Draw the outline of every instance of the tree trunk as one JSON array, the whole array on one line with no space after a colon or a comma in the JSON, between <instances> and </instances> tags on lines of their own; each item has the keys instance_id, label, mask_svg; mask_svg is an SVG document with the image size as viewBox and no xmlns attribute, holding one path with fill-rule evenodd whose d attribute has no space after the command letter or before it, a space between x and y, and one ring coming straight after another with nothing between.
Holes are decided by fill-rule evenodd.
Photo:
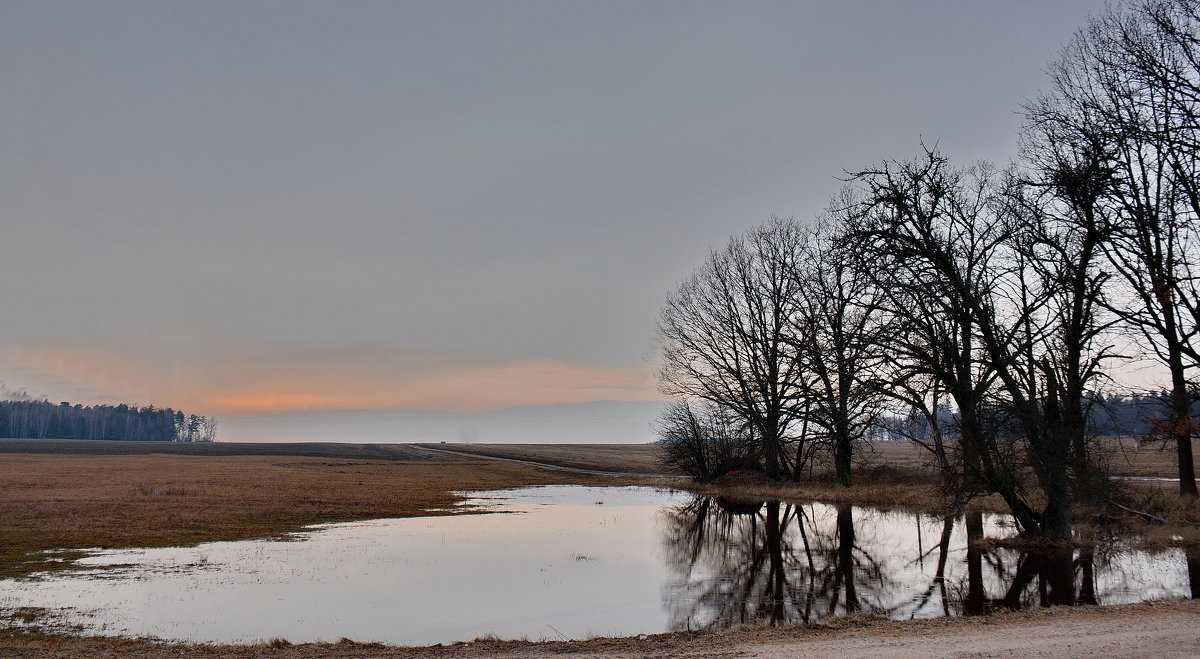
<instances>
[{"instance_id":1,"label":"tree trunk","mask_svg":"<svg viewBox=\"0 0 1200 659\"><path fill-rule=\"evenodd\" d=\"M837 478L840 484L846 487L851 486L852 452L852 444L851 440L844 431L839 431L838 435L835 439L834 454L836 473Z\"/></svg>"},{"instance_id":2,"label":"tree trunk","mask_svg":"<svg viewBox=\"0 0 1200 659\"><path fill-rule=\"evenodd\" d=\"M1179 475L1180 496L1198 497L1192 452L1191 433L1192 424L1191 407L1191 398L1183 371L1182 359L1177 350L1173 350L1170 356L1172 377L1171 408L1171 417L1170 430L1176 445Z\"/></svg>"}]
</instances>

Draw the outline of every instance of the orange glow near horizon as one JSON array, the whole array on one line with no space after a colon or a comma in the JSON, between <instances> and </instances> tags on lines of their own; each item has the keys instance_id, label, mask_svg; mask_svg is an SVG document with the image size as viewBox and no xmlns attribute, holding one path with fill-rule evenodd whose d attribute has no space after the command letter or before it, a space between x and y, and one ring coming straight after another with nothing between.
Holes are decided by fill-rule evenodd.
<instances>
[{"instance_id":1,"label":"orange glow near horizon","mask_svg":"<svg viewBox=\"0 0 1200 659\"><path fill-rule=\"evenodd\" d=\"M578 403L605 400L628 401L659 401L648 366L614 367L556 360L486 361L411 352L383 346L359 346L310 349L262 349L174 359L165 364L106 348L70 346L21 346L4 351L1 359L55 399L87 398L164 406L220 416L266 415L307 410L400 409L469 413L515 406ZM31 394L44 393L31 387Z\"/></svg>"}]
</instances>

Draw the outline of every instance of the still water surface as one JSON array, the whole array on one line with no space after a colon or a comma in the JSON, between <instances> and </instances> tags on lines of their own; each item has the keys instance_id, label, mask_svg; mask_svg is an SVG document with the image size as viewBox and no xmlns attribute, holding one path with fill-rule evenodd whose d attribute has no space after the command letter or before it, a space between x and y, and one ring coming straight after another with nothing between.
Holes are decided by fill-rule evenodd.
<instances>
[{"instance_id":1,"label":"still water surface","mask_svg":"<svg viewBox=\"0 0 1200 659\"><path fill-rule=\"evenodd\" d=\"M294 642L342 639L422 645L481 637L549 639L641 634L709 626L724 628L752 622L799 622L862 609L902 618L978 613L1001 606L1031 606L1051 602L1108 604L1189 595L1196 564L1179 549L1153 554L1116 548L1045 556L968 549L967 537L1011 535L1001 516L986 515L946 520L861 507L767 503L743 507L677 492L638 487L604 488L552 486L476 494L467 504L497 511L490 514L380 520L318 526L291 539L209 543L197 547L98 551L79 562L85 569L0 582L0 609L43 607L61 612L59 619L89 633L237 643L283 637Z\"/></svg>"}]
</instances>

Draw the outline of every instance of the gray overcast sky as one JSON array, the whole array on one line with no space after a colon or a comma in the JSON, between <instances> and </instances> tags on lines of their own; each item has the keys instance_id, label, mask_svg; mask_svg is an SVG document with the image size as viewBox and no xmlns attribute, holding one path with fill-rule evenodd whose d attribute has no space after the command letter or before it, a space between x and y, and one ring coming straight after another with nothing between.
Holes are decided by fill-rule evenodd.
<instances>
[{"instance_id":1,"label":"gray overcast sky","mask_svg":"<svg viewBox=\"0 0 1200 659\"><path fill-rule=\"evenodd\" d=\"M136 400L229 414L334 408L494 409L512 405L653 397L646 375L656 313L667 292L727 237L774 214L810 217L838 190L841 171L915 153L921 139L938 144L962 165L979 157L1003 163L1013 155L1020 103L1045 86L1044 67L1099 2L287 2L0 2L0 279L0 381L57 399ZM506 398L483 391L519 388Z\"/></svg>"}]
</instances>

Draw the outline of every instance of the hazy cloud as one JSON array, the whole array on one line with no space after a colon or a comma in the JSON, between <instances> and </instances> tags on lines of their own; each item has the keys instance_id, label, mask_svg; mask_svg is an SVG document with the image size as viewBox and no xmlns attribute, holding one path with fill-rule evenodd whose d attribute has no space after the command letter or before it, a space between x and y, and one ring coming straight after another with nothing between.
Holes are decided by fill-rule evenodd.
<instances>
[{"instance_id":1,"label":"hazy cloud","mask_svg":"<svg viewBox=\"0 0 1200 659\"><path fill-rule=\"evenodd\" d=\"M65 396L71 391L84 399L137 401L219 415L273 414L305 410L400 409L454 412L478 412L522 405L541 405L598 401L657 401L649 370L643 366L616 367L555 360L498 361L413 352L383 345L289 346L259 342L251 345L244 341L200 354L177 348L174 360L156 357L152 349L42 345L12 346L2 353L7 370Z\"/></svg>"}]
</instances>

